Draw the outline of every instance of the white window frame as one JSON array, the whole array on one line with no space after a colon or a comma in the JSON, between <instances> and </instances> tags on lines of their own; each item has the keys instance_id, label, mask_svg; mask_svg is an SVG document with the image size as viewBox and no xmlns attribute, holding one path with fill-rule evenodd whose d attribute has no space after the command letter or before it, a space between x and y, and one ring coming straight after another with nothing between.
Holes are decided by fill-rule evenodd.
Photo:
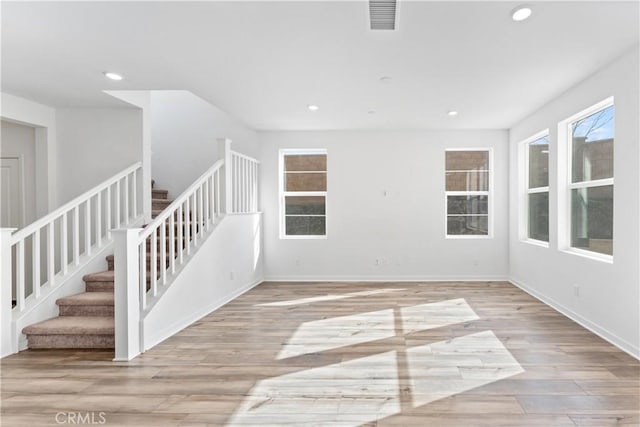
<instances>
[{"instance_id":1,"label":"white window frame","mask_svg":"<svg viewBox=\"0 0 640 427\"><path fill-rule=\"evenodd\" d=\"M545 129L535 134L521 142L521 151L523 154L523 167L524 175L521 179L521 194L523 194L520 205L521 209L520 221L521 221L520 233L521 241L532 244L544 247L549 249L549 242L529 237L529 225L530 221L529 214L529 199L531 194L542 193L547 193L550 201L550 186L529 188L530 176L530 169L529 165L530 155L530 144L546 136L549 141L549 151L551 151L551 143L549 129ZM549 152L548 167L549 179L550 177L551 152ZM549 222L549 233L551 229L551 222ZM552 237L549 235L549 240Z\"/></svg>"},{"instance_id":2,"label":"white window frame","mask_svg":"<svg viewBox=\"0 0 640 427\"><path fill-rule=\"evenodd\" d=\"M559 217L564 219L558 223L558 234L561 239L558 248L564 252L608 263L613 263L613 256L571 246L572 214L571 196L574 189L598 187L611 185L614 189L614 213L615 211L615 192L614 177L610 178L585 181L572 183L572 142L572 134L571 127L574 122L614 105L614 97L610 97L581 111L562 121L558 125L558 141L564 141L564 162L558 165L564 164L564 168L559 168L559 181L564 183L564 191L559 194L559 206L564 213L559 213ZM615 244L615 220L613 226L613 244ZM614 138L614 154L615 152L615 136Z\"/></svg>"},{"instance_id":3,"label":"white window frame","mask_svg":"<svg viewBox=\"0 0 640 427\"><path fill-rule=\"evenodd\" d=\"M306 171L309 173L324 173L328 175L328 155L326 149L279 149L279 235L280 239L302 240L310 240L327 239L328 232L327 197L327 191L310 191L306 192L294 191L285 191L285 181L284 158L288 155L323 155L327 156L327 171ZM301 197L307 196L318 197L324 197L325 201L325 215L303 215L306 216L325 216L325 235L286 235L285 210L285 196ZM305 171L297 171L303 173Z\"/></svg>"},{"instance_id":4,"label":"white window frame","mask_svg":"<svg viewBox=\"0 0 640 427\"><path fill-rule=\"evenodd\" d=\"M445 149L444 174L445 181L444 185L445 189L444 200L444 234L446 239L491 239L494 237L493 232L493 210L494 178L493 155L493 147L473 147L471 148L449 148ZM487 191L446 191L446 174L448 171L446 168L446 152L459 152L461 151L477 151L488 152L489 168L488 166L489 179ZM488 204L487 218L488 232L486 235L452 235L448 234L448 196L474 196L476 195L483 196L487 196ZM468 215L471 216L480 216L478 215ZM459 215L451 215L454 216L461 216Z\"/></svg>"}]
</instances>

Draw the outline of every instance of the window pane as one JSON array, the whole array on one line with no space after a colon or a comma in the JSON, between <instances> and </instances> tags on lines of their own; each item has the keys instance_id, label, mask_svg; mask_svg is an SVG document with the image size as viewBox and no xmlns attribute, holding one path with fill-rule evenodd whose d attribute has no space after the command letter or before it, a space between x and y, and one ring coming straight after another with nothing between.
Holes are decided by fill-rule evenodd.
<instances>
[{"instance_id":1,"label":"window pane","mask_svg":"<svg viewBox=\"0 0 640 427\"><path fill-rule=\"evenodd\" d=\"M446 171L461 170L475 171L482 170L489 171L489 155L488 151L446 151Z\"/></svg>"},{"instance_id":2,"label":"window pane","mask_svg":"<svg viewBox=\"0 0 640 427\"><path fill-rule=\"evenodd\" d=\"M285 199L285 214L290 215L325 215L325 197L305 197L287 196Z\"/></svg>"},{"instance_id":3,"label":"window pane","mask_svg":"<svg viewBox=\"0 0 640 427\"><path fill-rule=\"evenodd\" d=\"M548 216L549 208L549 195L548 191L543 193L539 193L529 194L529 201L528 205L529 211L529 223L528 238L549 242L549 220Z\"/></svg>"},{"instance_id":4,"label":"window pane","mask_svg":"<svg viewBox=\"0 0 640 427\"><path fill-rule=\"evenodd\" d=\"M547 187L549 185L548 180L549 147L549 137L545 136L529 144L529 188Z\"/></svg>"},{"instance_id":5,"label":"window pane","mask_svg":"<svg viewBox=\"0 0 640 427\"><path fill-rule=\"evenodd\" d=\"M488 235L488 216L447 216L447 235Z\"/></svg>"},{"instance_id":6,"label":"window pane","mask_svg":"<svg viewBox=\"0 0 640 427\"><path fill-rule=\"evenodd\" d=\"M446 191L488 191L489 174L488 171L446 171Z\"/></svg>"},{"instance_id":7,"label":"window pane","mask_svg":"<svg viewBox=\"0 0 640 427\"><path fill-rule=\"evenodd\" d=\"M285 173L285 191L326 191L326 173Z\"/></svg>"},{"instance_id":8,"label":"window pane","mask_svg":"<svg viewBox=\"0 0 640 427\"><path fill-rule=\"evenodd\" d=\"M585 188L572 190L572 233L571 237L572 247L584 249L609 255L613 255L613 186L601 186L597 187Z\"/></svg>"},{"instance_id":9,"label":"window pane","mask_svg":"<svg viewBox=\"0 0 640 427\"><path fill-rule=\"evenodd\" d=\"M573 123L571 127L572 135L572 182L577 182L609 178L613 177L613 154L614 132L614 107L611 106Z\"/></svg>"},{"instance_id":10,"label":"window pane","mask_svg":"<svg viewBox=\"0 0 640 427\"><path fill-rule=\"evenodd\" d=\"M479 214L488 215L488 196L447 196L447 211L448 215L463 214Z\"/></svg>"},{"instance_id":11,"label":"window pane","mask_svg":"<svg viewBox=\"0 0 640 427\"><path fill-rule=\"evenodd\" d=\"M327 219L323 216L285 216L285 227L287 235L317 235L321 236L326 234L326 228L325 223Z\"/></svg>"},{"instance_id":12,"label":"window pane","mask_svg":"<svg viewBox=\"0 0 640 427\"><path fill-rule=\"evenodd\" d=\"M285 155L285 171L326 171L326 154L308 155Z\"/></svg>"}]
</instances>

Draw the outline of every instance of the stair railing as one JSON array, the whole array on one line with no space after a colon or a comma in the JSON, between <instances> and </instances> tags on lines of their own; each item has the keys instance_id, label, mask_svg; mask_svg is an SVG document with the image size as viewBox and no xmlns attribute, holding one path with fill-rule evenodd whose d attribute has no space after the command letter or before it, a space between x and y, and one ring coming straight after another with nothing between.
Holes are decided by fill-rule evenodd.
<instances>
[{"instance_id":1,"label":"stair railing","mask_svg":"<svg viewBox=\"0 0 640 427\"><path fill-rule=\"evenodd\" d=\"M111 230L131 225L142 220L142 164L138 162L22 229L14 232L10 229L3 229L0 235L0 250L2 257L0 264L0 285L2 289L2 350L2 356L18 351L18 334L15 327L15 320L24 314L64 283L68 277L92 259L93 255L112 242Z\"/></svg>"},{"instance_id":2,"label":"stair railing","mask_svg":"<svg viewBox=\"0 0 640 427\"><path fill-rule=\"evenodd\" d=\"M258 211L258 160L230 150L230 140L222 138L219 142L222 159L216 162L143 229L126 229L114 230L115 242L115 360L129 360L145 350L144 339L141 330L145 315L187 263L194 252L225 214L240 213L254 213Z\"/></svg>"},{"instance_id":3,"label":"stair railing","mask_svg":"<svg viewBox=\"0 0 640 427\"><path fill-rule=\"evenodd\" d=\"M232 211L235 213L246 213L257 212L258 208L258 182L259 162L255 159L231 150L232 197Z\"/></svg>"}]
</instances>

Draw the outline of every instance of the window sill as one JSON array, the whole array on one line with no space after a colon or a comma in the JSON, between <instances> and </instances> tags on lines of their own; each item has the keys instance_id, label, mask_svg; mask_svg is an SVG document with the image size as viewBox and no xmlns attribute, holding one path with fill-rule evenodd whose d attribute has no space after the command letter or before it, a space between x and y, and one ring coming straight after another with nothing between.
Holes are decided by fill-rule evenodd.
<instances>
[{"instance_id":1,"label":"window sill","mask_svg":"<svg viewBox=\"0 0 640 427\"><path fill-rule=\"evenodd\" d=\"M282 240L326 240L327 236L326 235L320 236L309 235L311 236L304 235L296 236L291 236L281 235L280 238Z\"/></svg>"},{"instance_id":2,"label":"window sill","mask_svg":"<svg viewBox=\"0 0 640 427\"><path fill-rule=\"evenodd\" d=\"M576 248L568 248L569 249L560 250L565 253L579 256L585 258L610 264L613 264L613 256L599 253L591 251L584 250Z\"/></svg>"},{"instance_id":3,"label":"window sill","mask_svg":"<svg viewBox=\"0 0 640 427\"><path fill-rule=\"evenodd\" d=\"M545 248L549 248L550 247L549 242L528 238L529 239L523 239L522 242L528 244Z\"/></svg>"},{"instance_id":4,"label":"window sill","mask_svg":"<svg viewBox=\"0 0 640 427\"><path fill-rule=\"evenodd\" d=\"M456 240L465 239L493 239L493 236L489 235L446 235L445 238L448 239Z\"/></svg>"}]
</instances>

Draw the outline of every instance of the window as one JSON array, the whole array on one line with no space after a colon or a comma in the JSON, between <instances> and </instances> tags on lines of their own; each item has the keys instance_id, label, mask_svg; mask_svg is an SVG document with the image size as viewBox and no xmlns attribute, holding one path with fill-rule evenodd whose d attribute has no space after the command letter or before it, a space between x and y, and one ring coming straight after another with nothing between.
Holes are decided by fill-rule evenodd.
<instances>
[{"instance_id":1,"label":"window","mask_svg":"<svg viewBox=\"0 0 640 427\"><path fill-rule=\"evenodd\" d=\"M324 238L326 234L327 157L326 150L280 150L280 234L281 238Z\"/></svg>"},{"instance_id":2,"label":"window","mask_svg":"<svg viewBox=\"0 0 640 427\"><path fill-rule=\"evenodd\" d=\"M491 236L490 205L490 189L491 185L490 158L490 150L485 149L453 150L446 150L445 168L446 182L445 186L446 204L446 237L487 237Z\"/></svg>"},{"instance_id":3,"label":"window","mask_svg":"<svg viewBox=\"0 0 640 427\"><path fill-rule=\"evenodd\" d=\"M544 134L535 136L525 144L526 152L527 187L526 204L527 219L526 217L527 230L526 238L549 243L549 135L545 132Z\"/></svg>"},{"instance_id":4,"label":"window","mask_svg":"<svg viewBox=\"0 0 640 427\"><path fill-rule=\"evenodd\" d=\"M613 256L613 207L614 185L613 155L614 151L614 108L612 99L600 105L588 110L573 121L569 121L568 132L569 175L570 247Z\"/></svg>"}]
</instances>

